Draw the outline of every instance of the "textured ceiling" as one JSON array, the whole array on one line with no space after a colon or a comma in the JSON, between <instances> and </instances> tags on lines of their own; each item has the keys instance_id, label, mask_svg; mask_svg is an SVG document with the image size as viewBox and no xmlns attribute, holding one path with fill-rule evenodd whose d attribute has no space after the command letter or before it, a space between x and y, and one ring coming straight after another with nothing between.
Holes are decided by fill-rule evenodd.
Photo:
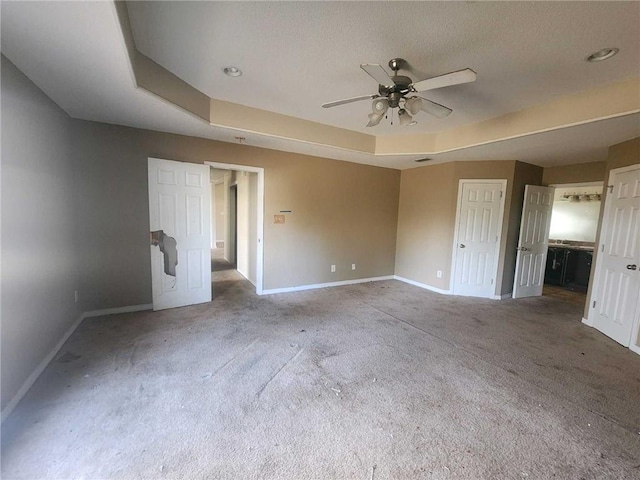
<instances>
[{"instance_id":1,"label":"textured ceiling","mask_svg":"<svg viewBox=\"0 0 640 480\"><path fill-rule=\"evenodd\" d=\"M221 2L129 2L129 11L137 49L211 97L375 135L433 132L475 122L533 106L561 96L640 75L640 2ZM411 65L409 76L417 80L468 67L478 72L478 82L425 92L424 96L455 109L451 116L441 121L421 112L416 118L420 124L404 128L384 122L375 128L365 128L371 102L361 102L322 110L321 104L333 100L377 92L377 83L359 68L360 63L379 63L385 66L392 57L404 57ZM603 63L587 63L584 58L594 51L611 46L620 48L619 55ZM224 76L222 66L239 66L245 74L237 79Z\"/></svg>"},{"instance_id":2,"label":"textured ceiling","mask_svg":"<svg viewBox=\"0 0 640 480\"><path fill-rule=\"evenodd\" d=\"M581 22L580 35L571 33L570 15L562 14L566 21L565 39L555 43L539 42L537 57L546 52L570 48L581 53L570 58L575 69L592 73L579 75L563 66L553 81L544 80L554 68L546 62L531 66L528 58L516 59L509 49L523 50L514 38L525 40L535 34L520 25L493 18L480 50L494 52L490 60L497 66L492 70L478 62L467 63L467 49L478 49L480 31L472 40L446 35L447 41L435 39L421 51L419 38L399 30L386 32L391 40L377 39L378 57L369 52L376 37L356 19L347 20L344 12L365 7L349 4L333 4L333 10L322 14L314 31L305 32L306 16L325 6L306 3L283 5L298 13L301 24L291 23L284 32L272 32L278 22L280 4L228 4L219 13L217 35L227 41L230 34L236 43L256 44L258 38L271 48L261 51L263 64L272 66L260 74L276 78L276 85L267 84L236 56L202 63L201 82L212 82L208 88L226 86L228 98L209 90L207 94L235 102L245 102L244 91L256 97L255 107L265 107L259 101L271 101L279 95L285 99L286 113L314 108L320 114L330 114L326 124L339 120L361 126L360 117L351 110L356 104L323 111L318 104L328 100L365 93L376 85L357 65L363 61L377 62L401 53L423 68L412 77L418 78L469 65L477 70L480 78L476 84L442 90L436 99L455 107L459 92L478 104L478 118L494 115L489 111L499 103L501 112L518 108L523 99L512 90L521 88L520 79L498 75L513 68L499 65L500 55L534 75L535 82L524 74L529 90L526 102L546 99L547 89L557 96L560 89L570 92L640 74L640 43L637 25L640 3L580 3L578 7L546 4L551 9L575 9ZM113 2L1 2L1 52L72 117L232 142L237 134L246 137L248 145L400 169L415 167L415 155L376 156L332 147L210 125L144 90L136 87ZM434 161L497 159L518 159L543 166L605 160L607 146L640 135L640 116L628 116L435 155ZM434 12L419 19L390 16L377 27L384 31L388 22L413 22L413 33L458 24L442 13L438 25L430 25ZM229 33L237 22L242 30L244 12L254 8L265 15L259 29L245 38ZM594 65L583 62L584 55L607 44L621 47L621 53L609 61ZM216 4L187 4L159 6L178 10L168 26L181 23L181 12L220 7ZM350 48L331 51L335 42L326 36L352 29ZM221 74L219 67L232 62L246 71L239 84ZM477 93L487 75L497 77L502 88L491 87L494 97ZM319 78L322 82L343 82L345 90L330 91L312 86ZM204 40L193 46L183 45L182 56L197 59L196 53L204 48ZM340 29L325 25L316 38L311 35L331 13ZM181 33L175 32L177 43L192 39L186 19ZM278 52L270 38L288 36L290 42ZM389 4L366 3L374 16L389 8ZM296 55L306 58L305 69L295 69L289 64ZM291 91L286 91L285 83L294 74L303 80ZM551 10L537 23L556 23L558 11ZM400 13L425 6L394 4ZM594 34L578 49L573 37L589 37L588 33ZM156 5L129 4L130 9L156 9ZM305 55L301 45L312 41L318 44ZM477 3L455 5L460 10L482 6ZM635 35L636 44L627 46L624 39ZM448 121L460 122L460 108ZM421 122L420 128L437 125L436 121ZM326 57L335 57L334 63L325 68ZM431 5L435 10L453 8L446 5ZM610 16L593 10L614 10ZM416 133L420 131L406 128L401 133ZM385 133L380 130L366 129L371 134ZM245 14L255 23L255 12ZM328 51L314 59L320 49ZM527 10L534 6L517 3Z\"/></svg>"}]
</instances>

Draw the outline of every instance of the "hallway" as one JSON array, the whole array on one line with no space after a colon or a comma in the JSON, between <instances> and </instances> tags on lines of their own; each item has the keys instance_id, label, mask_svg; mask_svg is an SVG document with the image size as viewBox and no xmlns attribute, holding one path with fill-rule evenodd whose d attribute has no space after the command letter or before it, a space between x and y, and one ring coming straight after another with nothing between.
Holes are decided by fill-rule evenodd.
<instances>
[{"instance_id":1,"label":"hallway","mask_svg":"<svg viewBox=\"0 0 640 480\"><path fill-rule=\"evenodd\" d=\"M247 294L255 293L255 287L243 276L236 270L236 264L228 262L224 257L224 248L213 248L211 252L212 288L212 301L216 301L219 297L223 296L233 295L234 293L246 295ZM230 292L227 292L231 289L234 289Z\"/></svg>"}]
</instances>

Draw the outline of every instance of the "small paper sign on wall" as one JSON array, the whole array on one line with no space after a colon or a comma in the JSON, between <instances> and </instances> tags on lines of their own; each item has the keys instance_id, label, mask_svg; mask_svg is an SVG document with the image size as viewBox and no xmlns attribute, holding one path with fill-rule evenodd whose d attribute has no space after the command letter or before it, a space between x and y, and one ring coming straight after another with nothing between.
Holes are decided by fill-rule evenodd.
<instances>
[{"instance_id":1,"label":"small paper sign on wall","mask_svg":"<svg viewBox=\"0 0 640 480\"><path fill-rule=\"evenodd\" d=\"M274 224L284 224L285 222L285 216L283 215L274 215Z\"/></svg>"}]
</instances>

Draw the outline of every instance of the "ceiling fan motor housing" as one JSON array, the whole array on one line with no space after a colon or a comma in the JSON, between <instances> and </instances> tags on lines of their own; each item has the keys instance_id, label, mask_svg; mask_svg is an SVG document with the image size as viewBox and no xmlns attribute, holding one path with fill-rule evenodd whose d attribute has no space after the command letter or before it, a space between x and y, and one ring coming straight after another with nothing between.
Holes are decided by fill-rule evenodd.
<instances>
[{"instance_id":1,"label":"ceiling fan motor housing","mask_svg":"<svg viewBox=\"0 0 640 480\"><path fill-rule=\"evenodd\" d=\"M400 99L405 95L411 91L409 87L412 83L411 78L404 76L395 76L391 77L394 82L394 86L390 87L379 85L379 95L388 97L391 109L397 107Z\"/></svg>"},{"instance_id":2,"label":"ceiling fan motor housing","mask_svg":"<svg viewBox=\"0 0 640 480\"><path fill-rule=\"evenodd\" d=\"M395 76L391 77L395 84L394 89L394 90L403 92L407 92L409 91L409 87L412 83L412 82L411 78L404 76Z\"/></svg>"}]
</instances>

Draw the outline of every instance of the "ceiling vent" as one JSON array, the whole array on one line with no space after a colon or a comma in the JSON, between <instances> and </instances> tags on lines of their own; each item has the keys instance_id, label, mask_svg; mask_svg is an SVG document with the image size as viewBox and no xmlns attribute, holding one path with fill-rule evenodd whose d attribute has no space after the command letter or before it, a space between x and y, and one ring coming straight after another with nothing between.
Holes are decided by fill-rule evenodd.
<instances>
[{"instance_id":1,"label":"ceiling vent","mask_svg":"<svg viewBox=\"0 0 640 480\"><path fill-rule=\"evenodd\" d=\"M414 162L419 163L427 162L433 160L430 158L427 157L423 158L414 160Z\"/></svg>"}]
</instances>

